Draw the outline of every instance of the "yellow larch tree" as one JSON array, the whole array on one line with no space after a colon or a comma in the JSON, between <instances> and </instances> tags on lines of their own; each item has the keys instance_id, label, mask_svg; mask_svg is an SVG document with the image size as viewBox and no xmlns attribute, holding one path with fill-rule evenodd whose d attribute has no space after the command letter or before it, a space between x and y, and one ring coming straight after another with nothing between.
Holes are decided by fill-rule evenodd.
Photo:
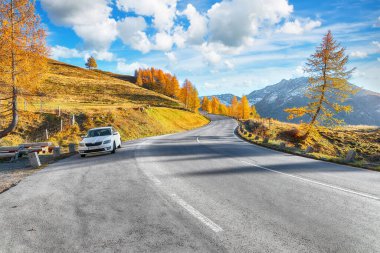
<instances>
[{"instance_id":1,"label":"yellow larch tree","mask_svg":"<svg viewBox=\"0 0 380 253\"><path fill-rule=\"evenodd\" d=\"M308 60L305 71L310 74L309 81L310 85L306 94L310 101L306 106L302 107L285 109L285 112L289 113L288 119L291 119L308 115L311 119L305 128L305 132L302 137L306 139L309 135L316 127L344 123L333 116L340 112L344 112L348 113L353 110L350 106L342 104L344 101L357 91L353 86L349 84L347 80L351 75L354 69L347 70L346 65L348 61L348 57L345 53L345 48L341 47L339 43L334 39L330 30L324 37L321 44L317 47L316 51Z\"/></svg>"},{"instance_id":2,"label":"yellow larch tree","mask_svg":"<svg viewBox=\"0 0 380 253\"><path fill-rule=\"evenodd\" d=\"M239 104L238 100L236 96L233 96L232 100L231 101L231 113L230 113L232 117L237 118L238 116L238 104Z\"/></svg>"},{"instance_id":3,"label":"yellow larch tree","mask_svg":"<svg viewBox=\"0 0 380 253\"><path fill-rule=\"evenodd\" d=\"M0 82L1 88L0 93L5 95L5 100L9 99L9 106L7 109L0 111L1 117L9 120L6 126L0 132L0 139L10 133L16 128L18 121L18 116L17 101L19 96L34 94L38 92L43 76L47 69L47 61L48 51L45 40L46 36L45 30L40 25L40 19L35 10L35 1L25 0L0 0Z\"/></svg>"},{"instance_id":4,"label":"yellow larch tree","mask_svg":"<svg viewBox=\"0 0 380 253\"><path fill-rule=\"evenodd\" d=\"M240 109L240 115L241 119L247 119L251 116L250 115L251 110L249 102L246 96L243 96L240 103L241 104Z\"/></svg>"}]
</instances>

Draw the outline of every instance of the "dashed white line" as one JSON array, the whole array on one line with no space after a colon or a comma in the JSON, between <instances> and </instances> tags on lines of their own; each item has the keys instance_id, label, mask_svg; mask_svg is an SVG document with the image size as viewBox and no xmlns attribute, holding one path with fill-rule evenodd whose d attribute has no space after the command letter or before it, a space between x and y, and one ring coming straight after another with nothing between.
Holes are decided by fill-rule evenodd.
<instances>
[{"instance_id":1,"label":"dashed white line","mask_svg":"<svg viewBox=\"0 0 380 253\"><path fill-rule=\"evenodd\" d=\"M290 177L296 178L303 181L324 186L330 188L353 194L372 199L376 200L380 200L380 198L376 196L364 193L341 187L332 185L314 180L305 178L303 177L294 175L271 169L255 164L251 162L243 161L240 162L251 165L262 169L265 170L284 175Z\"/></svg>"},{"instance_id":2,"label":"dashed white line","mask_svg":"<svg viewBox=\"0 0 380 253\"><path fill-rule=\"evenodd\" d=\"M216 233L222 232L224 230L223 229L211 220L197 210L177 195L176 194L171 192L159 179L150 172L143 169L142 170L143 172L148 178L150 180L159 188L165 193L169 195L173 200L175 202L200 221ZM142 148L138 145L138 149ZM197 141L199 142L199 140L197 137ZM150 143L144 143L146 145Z\"/></svg>"},{"instance_id":3,"label":"dashed white line","mask_svg":"<svg viewBox=\"0 0 380 253\"><path fill-rule=\"evenodd\" d=\"M224 231L223 230L223 229L208 218L202 214L197 210L190 205L177 195L173 193L172 192L171 196L175 201L192 215L206 225L216 233Z\"/></svg>"}]
</instances>

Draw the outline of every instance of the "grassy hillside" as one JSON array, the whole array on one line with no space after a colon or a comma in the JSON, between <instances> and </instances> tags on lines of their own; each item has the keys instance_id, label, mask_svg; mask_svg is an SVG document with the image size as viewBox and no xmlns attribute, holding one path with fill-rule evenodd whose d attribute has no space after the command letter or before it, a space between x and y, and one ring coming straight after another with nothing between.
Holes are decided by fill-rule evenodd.
<instances>
[{"instance_id":1,"label":"grassy hillside","mask_svg":"<svg viewBox=\"0 0 380 253\"><path fill-rule=\"evenodd\" d=\"M92 71L51 60L49 64L49 71L42 86L42 96L27 96L19 100L20 120L18 127L14 133L0 140L0 145L12 145L27 141L46 141L46 130L48 130L49 140L64 146L71 142L78 142L81 135L85 133L87 129L98 126L113 125L119 130L124 140L161 134L172 133L202 126L209 122L203 116L186 111L178 101L163 95L137 86L125 80L122 76L107 72L97 71ZM75 114L75 126L70 122ZM57 112L58 106L61 110L61 117ZM63 126L63 131L61 131L61 119Z\"/></svg>"},{"instance_id":2,"label":"grassy hillside","mask_svg":"<svg viewBox=\"0 0 380 253\"><path fill-rule=\"evenodd\" d=\"M368 126L349 126L329 128L324 128L320 130L320 137L311 139L306 141L298 138L299 130L299 125L272 120L248 120L243 123L243 131L241 131L241 136L250 141L262 145L266 145L275 148L280 148L280 143L286 143L286 151L294 153L303 154L303 152L308 146L312 146L314 151L309 155L316 158L339 162L343 162L348 151L353 149L357 154L356 161L351 164L355 165L380 170L380 128ZM262 142L265 137L269 137L269 142L266 144Z\"/></svg>"}]
</instances>

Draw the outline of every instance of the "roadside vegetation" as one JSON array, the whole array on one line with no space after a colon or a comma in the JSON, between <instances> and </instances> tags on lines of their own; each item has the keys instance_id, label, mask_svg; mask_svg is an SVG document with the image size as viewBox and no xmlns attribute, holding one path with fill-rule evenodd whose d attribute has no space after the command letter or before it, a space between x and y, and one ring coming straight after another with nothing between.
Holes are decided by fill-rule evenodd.
<instances>
[{"instance_id":1,"label":"roadside vegetation","mask_svg":"<svg viewBox=\"0 0 380 253\"><path fill-rule=\"evenodd\" d=\"M238 130L238 134L243 138L253 143L283 151L318 159L340 163L348 164L360 167L372 169L380 171L380 128L372 126L346 126L326 127L321 129L317 138L313 137L306 139L298 138L301 132L299 124L295 124L277 121L272 119L253 119L242 121L241 126ZM346 155L351 150L355 151L356 155L354 161L346 161ZM312 149L306 152L309 146Z\"/></svg>"}]
</instances>

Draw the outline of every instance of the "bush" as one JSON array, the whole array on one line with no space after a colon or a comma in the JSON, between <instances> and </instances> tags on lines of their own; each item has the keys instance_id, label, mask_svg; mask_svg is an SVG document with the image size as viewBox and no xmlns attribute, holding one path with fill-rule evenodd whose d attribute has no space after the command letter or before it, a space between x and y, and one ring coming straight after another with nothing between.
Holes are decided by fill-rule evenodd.
<instances>
[{"instance_id":1,"label":"bush","mask_svg":"<svg viewBox=\"0 0 380 253\"><path fill-rule=\"evenodd\" d=\"M297 143L301 141L302 139L302 137L299 129L297 128L293 128L289 130L284 130L279 132L277 136L277 138L288 141L295 143Z\"/></svg>"},{"instance_id":2,"label":"bush","mask_svg":"<svg viewBox=\"0 0 380 253\"><path fill-rule=\"evenodd\" d=\"M268 133L269 129L263 124L260 122L259 122L252 120L248 120L244 122L245 129L246 129L251 133L264 137L268 135Z\"/></svg>"}]
</instances>

